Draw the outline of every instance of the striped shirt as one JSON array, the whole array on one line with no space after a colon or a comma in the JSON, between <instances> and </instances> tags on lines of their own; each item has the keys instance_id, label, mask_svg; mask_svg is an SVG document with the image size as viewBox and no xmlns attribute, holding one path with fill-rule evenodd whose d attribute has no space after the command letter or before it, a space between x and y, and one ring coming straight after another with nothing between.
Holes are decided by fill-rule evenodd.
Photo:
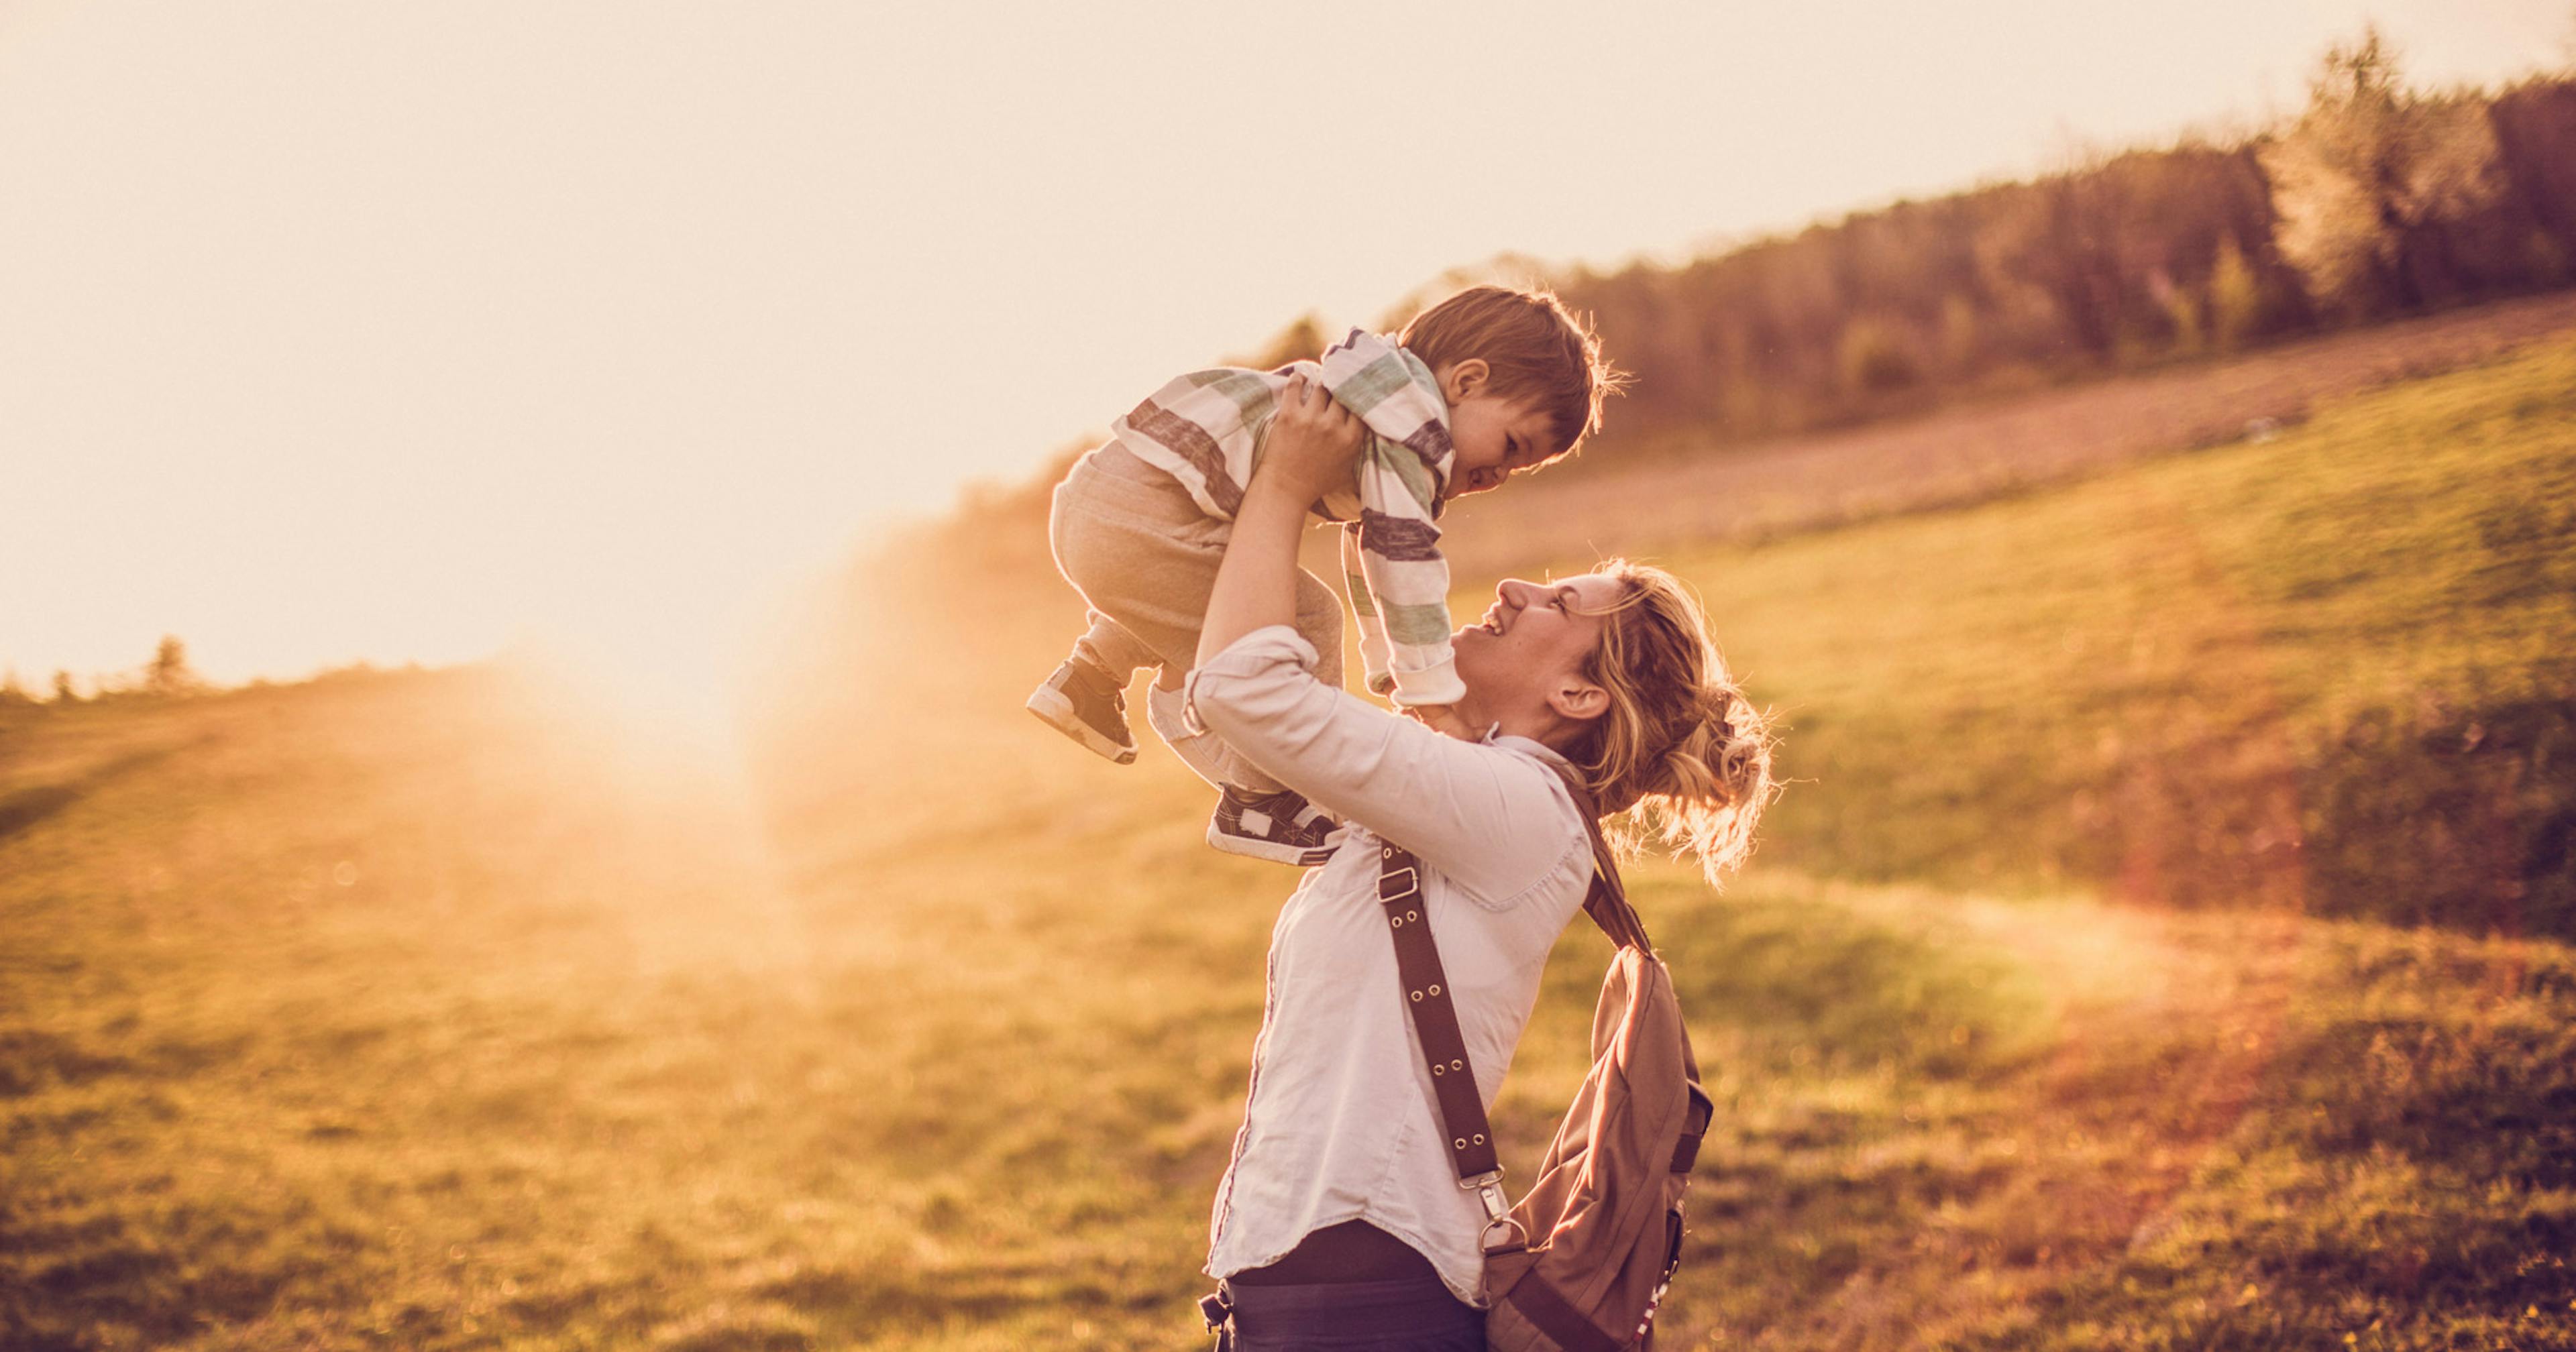
<instances>
[{"instance_id":1,"label":"striped shirt","mask_svg":"<svg viewBox=\"0 0 2576 1352\"><path fill-rule=\"evenodd\" d=\"M1258 461L1279 393L1296 373L1317 381L1364 423L1368 434L1350 482L1312 506L1317 515L1344 524L1342 555L1368 688L1406 706L1454 704L1465 693L1450 650L1449 568L1438 548L1440 515L1455 457L1447 405L1433 373L1420 358L1380 336L1356 329L1314 361L1299 361L1270 372L1218 367L1179 376L1111 425L1112 436L1141 459L1171 474L1212 518L1232 522Z\"/></svg>"}]
</instances>

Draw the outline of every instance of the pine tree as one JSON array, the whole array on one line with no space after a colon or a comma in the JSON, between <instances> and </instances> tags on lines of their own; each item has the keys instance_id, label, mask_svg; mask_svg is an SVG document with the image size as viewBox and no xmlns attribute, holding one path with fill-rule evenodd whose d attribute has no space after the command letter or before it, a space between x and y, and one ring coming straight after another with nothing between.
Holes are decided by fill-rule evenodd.
<instances>
[{"instance_id":1,"label":"pine tree","mask_svg":"<svg viewBox=\"0 0 2576 1352\"><path fill-rule=\"evenodd\" d=\"M177 637L165 635L159 642L154 656L146 670L145 687L152 693L165 696L189 693L201 687L203 682L189 666L183 643Z\"/></svg>"}]
</instances>

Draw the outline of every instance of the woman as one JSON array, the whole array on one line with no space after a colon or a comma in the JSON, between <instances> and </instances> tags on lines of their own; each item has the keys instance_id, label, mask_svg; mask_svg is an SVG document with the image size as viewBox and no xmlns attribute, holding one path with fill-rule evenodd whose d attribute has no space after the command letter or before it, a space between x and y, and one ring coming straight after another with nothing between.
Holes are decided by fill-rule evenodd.
<instances>
[{"instance_id":1,"label":"woman","mask_svg":"<svg viewBox=\"0 0 2576 1352\"><path fill-rule=\"evenodd\" d=\"M1480 740L1450 739L1314 679L1319 654L1295 633L1297 546L1311 504L1356 451L1360 424L1320 389L1299 381L1284 392L1208 606L1184 715L1356 829L1327 864L1308 872L1276 922L1246 1115L1214 1206L1208 1270L1231 1303L1237 1347L1482 1348L1480 1204L1451 1171L1429 1074L1414 1044L1376 889L1381 840L1412 849L1425 869L1423 892L1481 1094L1490 1106L1533 1005L1547 953L1586 895L1593 859L1579 805L1555 767L1570 767L1605 814L1641 807L1629 829L1697 855L1712 881L1739 862L1772 788L1769 734L1710 646L1699 609L1668 573L1621 563L1551 584L1504 581L1483 623L1456 632L1456 663L1468 693L1455 710Z\"/></svg>"}]
</instances>

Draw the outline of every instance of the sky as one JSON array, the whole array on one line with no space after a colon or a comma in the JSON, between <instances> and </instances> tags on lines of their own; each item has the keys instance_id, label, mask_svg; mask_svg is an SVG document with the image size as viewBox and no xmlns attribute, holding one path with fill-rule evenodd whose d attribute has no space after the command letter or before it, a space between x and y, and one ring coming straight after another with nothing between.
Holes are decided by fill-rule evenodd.
<instances>
[{"instance_id":1,"label":"sky","mask_svg":"<svg viewBox=\"0 0 2576 1352\"><path fill-rule=\"evenodd\" d=\"M1302 312L1364 325L1444 270L1513 252L1558 265L1666 261L1852 210L2065 165L2084 148L2162 143L2187 128L2246 127L2295 107L2318 53L2374 17L2419 82L2490 82L2567 60L2576 7L2563 0L2177 0L2152 6L2036 0L1911 3L1358 4L680 5L617 0L144 4L0 0L0 664L31 685L136 668L167 633L215 680L290 679L348 661L450 663L536 640L630 663L707 666L785 587L845 563L888 520L941 510L967 481L1019 479L1177 372L1249 350Z\"/></svg>"}]
</instances>

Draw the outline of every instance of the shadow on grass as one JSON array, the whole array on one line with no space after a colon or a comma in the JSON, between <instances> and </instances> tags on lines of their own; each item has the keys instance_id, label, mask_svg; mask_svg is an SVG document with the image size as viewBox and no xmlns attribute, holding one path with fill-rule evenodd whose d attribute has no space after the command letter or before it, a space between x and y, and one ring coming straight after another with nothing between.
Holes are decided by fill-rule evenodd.
<instances>
[{"instance_id":1,"label":"shadow on grass","mask_svg":"<svg viewBox=\"0 0 2576 1352\"><path fill-rule=\"evenodd\" d=\"M1679 1346L1716 1336L1743 1348L2176 1348L2214 1346L2396 1346L2576 1346L2564 1314L2576 1298L2576 1208L2576 957L2563 947L2354 922L2299 921L2286 948L2220 915L2026 903L1961 928L1907 909L1755 897L1700 906L1662 895L1665 945L1720 1112L1690 1191L1690 1232L1667 1332ZM2555 1312L2555 1333L2530 1326L2528 1311Z\"/></svg>"},{"instance_id":2,"label":"shadow on grass","mask_svg":"<svg viewBox=\"0 0 2576 1352\"><path fill-rule=\"evenodd\" d=\"M2570 676L2546 696L2502 702L2451 716L2412 717L2384 709L2348 724L2338 756L2305 776L2310 853L2310 896L2320 913L2442 926L2468 932L2576 938L2576 679Z\"/></svg>"},{"instance_id":3,"label":"shadow on grass","mask_svg":"<svg viewBox=\"0 0 2576 1352\"><path fill-rule=\"evenodd\" d=\"M0 798L0 845L5 843L73 805L109 782L156 764L184 748L177 746L163 746L132 751L103 762L66 781L23 789Z\"/></svg>"},{"instance_id":4,"label":"shadow on grass","mask_svg":"<svg viewBox=\"0 0 2576 1352\"><path fill-rule=\"evenodd\" d=\"M286 1227L247 1214L181 1213L163 1217L148 1231L117 1216L49 1217L23 1198L0 1211L0 1267L16 1292L0 1298L0 1345L36 1352L64 1352L116 1345L170 1346L200 1335L212 1324L253 1320L268 1311L289 1285L327 1272L333 1251L354 1252L362 1239L348 1230L296 1233L294 1246L256 1245L253 1233Z\"/></svg>"},{"instance_id":5,"label":"shadow on grass","mask_svg":"<svg viewBox=\"0 0 2576 1352\"><path fill-rule=\"evenodd\" d=\"M1996 1324L1967 1345L2001 1348L2291 1346L2575 1348L2576 1206L2576 962L2559 946L2466 944L2446 937L2344 925L2318 946L2318 970L2348 974L2344 982L2314 986L2292 1012L2286 1040L2234 1131L2211 1151L2187 1190L2134 1234L2121 1253L2035 1296L2025 1323Z\"/></svg>"},{"instance_id":6,"label":"shadow on grass","mask_svg":"<svg viewBox=\"0 0 2576 1352\"><path fill-rule=\"evenodd\" d=\"M2473 704L2382 705L2350 712L2300 746L2280 720L2261 711L2191 733L2135 734L2118 758L2094 763L2090 730L2021 752L2006 718L1962 715L1945 740L1990 750L1933 768L1862 759L1838 773L1834 794L1791 795L1772 819L1781 837L1768 857L1866 880L2023 887L2055 868L2140 903L2203 910L2292 908L2315 916L2438 929L2466 936L2516 935L2576 940L2576 670L2533 681L2531 689ZM1807 716L1800 731L1864 758L1913 734L1901 721ZM2120 745L2119 724L2107 709L2087 712L2105 745Z\"/></svg>"}]
</instances>

